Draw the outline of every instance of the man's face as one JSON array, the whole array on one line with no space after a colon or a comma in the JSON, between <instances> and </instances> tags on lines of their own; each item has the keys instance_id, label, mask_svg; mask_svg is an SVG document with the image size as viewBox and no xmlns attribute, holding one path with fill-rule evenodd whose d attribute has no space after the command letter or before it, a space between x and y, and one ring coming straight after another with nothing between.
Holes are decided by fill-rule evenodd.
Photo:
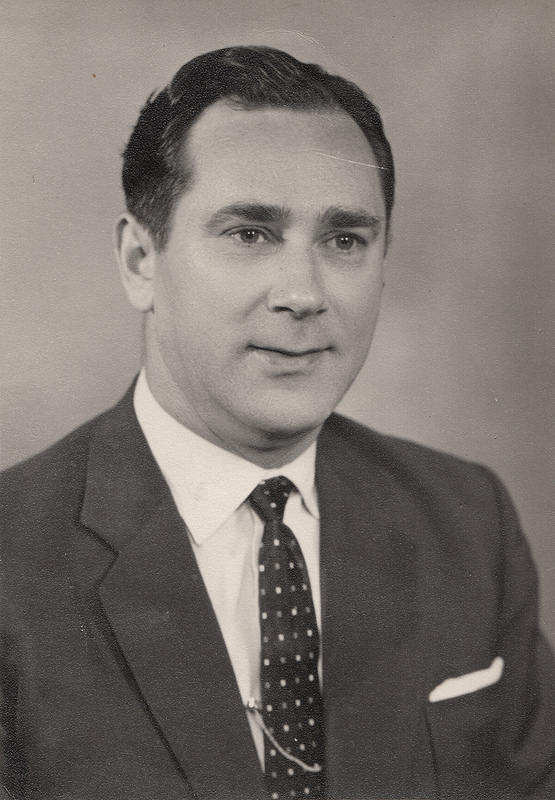
<instances>
[{"instance_id":1,"label":"man's face","mask_svg":"<svg viewBox=\"0 0 555 800\"><path fill-rule=\"evenodd\" d=\"M221 101L206 110L192 128L186 148L193 167L193 183L176 205L169 242L163 253L154 253L153 307L147 326L147 375L154 394L166 409L194 431L236 452L249 455L249 448L269 448L280 442L312 438L345 393L366 359L377 319L382 289L385 238L384 205L376 158L357 124L342 111L308 112L267 108L249 111L231 109Z\"/></svg>"}]
</instances>

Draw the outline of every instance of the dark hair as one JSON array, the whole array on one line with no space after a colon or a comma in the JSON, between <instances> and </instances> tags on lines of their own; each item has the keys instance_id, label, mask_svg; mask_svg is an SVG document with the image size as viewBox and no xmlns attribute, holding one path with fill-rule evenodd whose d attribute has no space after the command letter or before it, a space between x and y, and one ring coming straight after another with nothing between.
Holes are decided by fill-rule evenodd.
<instances>
[{"instance_id":1,"label":"dark hair","mask_svg":"<svg viewBox=\"0 0 555 800\"><path fill-rule=\"evenodd\" d=\"M222 98L234 107L245 110L270 106L310 111L325 108L343 109L353 118L365 135L378 162L388 227L394 198L394 169L391 150L384 132L380 115L376 107L354 83L329 74L317 65L304 63L284 52L263 46L239 46L209 52L191 60L178 71L167 87L149 97L141 112L123 155L122 179L128 211L148 230L158 251L165 249L170 234L172 213L176 203L192 179L192 168L184 158L184 141L193 123L206 108Z\"/></svg>"}]
</instances>

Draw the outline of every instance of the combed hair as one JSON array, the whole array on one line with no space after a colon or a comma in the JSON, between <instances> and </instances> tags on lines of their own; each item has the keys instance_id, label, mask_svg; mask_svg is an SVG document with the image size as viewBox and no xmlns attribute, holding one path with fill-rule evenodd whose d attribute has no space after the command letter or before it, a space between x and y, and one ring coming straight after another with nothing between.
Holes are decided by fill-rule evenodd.
<instances>
[{"instance_id":1,"label":"combed hair","mask_svg":"<svg viewBox=\"0 0 555 800\"><path fill-rule=\"evenodd\" d=\"M374 153L378 164L388 227L394 199L394 169L391 149L384 132L381 117L376 107L354 83L329 74L318 65L301 62L285 52L262 46L239 46L212 51L195 58L183 65L165 89L151 95L142 109L124 152L122 176L127 208L149 232L158 251L162 251L167 244L171 230L172 214L177 202L192 180L192 165L187 162L185 145L188 133L193 123L205 109L219 100L224 100L232 107L245 110L270 107L311 111L323 109L342 109L350 115L362 130Z\"/></svg>"}]
</instances>

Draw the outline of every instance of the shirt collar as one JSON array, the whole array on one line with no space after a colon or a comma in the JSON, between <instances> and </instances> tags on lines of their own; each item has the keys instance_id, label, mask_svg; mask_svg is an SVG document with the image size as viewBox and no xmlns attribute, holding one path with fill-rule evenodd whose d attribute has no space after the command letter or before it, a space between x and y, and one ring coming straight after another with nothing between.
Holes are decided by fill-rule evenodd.
<instances>
[{"instance_id":1,"label":"shirt collar","mask_svg":"<svg viewBox=\"0 0 555 800\"><path fill-rule=\"evenodd\" d=\"M177 421L162 408L152 394L143 368L139 376L134 393L135 413L150 448L168 484L180 513L186 523L195 542L201 544L230 517L245 500L260 481L278 475L283 475L294 483L308 512L315 518L319 518L315 481L316 442L293 461L279 468L265 469L200 437Z\"/></svg>"}]
</instances>

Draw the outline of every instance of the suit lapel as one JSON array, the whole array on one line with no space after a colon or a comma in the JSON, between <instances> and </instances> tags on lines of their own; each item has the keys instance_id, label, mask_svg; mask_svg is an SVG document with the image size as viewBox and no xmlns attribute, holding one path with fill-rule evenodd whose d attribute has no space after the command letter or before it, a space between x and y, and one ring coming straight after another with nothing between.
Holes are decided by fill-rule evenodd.
<instances>
[{"instance_id":1,"label":"suit lapel","mask_svg":"<svg viewBox=\"0 0 555 800\"><path fill-rule=\"evenodd\" d=\"M100 586L101 601L134 681L160 732L199 799L214 800L266 796L261 771L228 654L183 523L137 423L130 394L101 421L92 445L82 521L108 542L118 556Z\"/></svg>"},{"instance_id":2,"label":"suit lapel","mask_svg":"<svg viewBox=\"0 0 555 800\"><path fill-rule=\"evenodd\" d=\"M317 480L321 519L321 560L323 615L324 692L326 713L326 746L330 797L408 797L430 777L430 797L433 790L433 772L422 712L422 670L419 660L423 655L417 646L419 623L419 571L412 527L407 530L402 497L378 456L373 460L349 447L334 433L333 424L328 423L321 435L318 452Z\"/></svg>"}]
</instances>

